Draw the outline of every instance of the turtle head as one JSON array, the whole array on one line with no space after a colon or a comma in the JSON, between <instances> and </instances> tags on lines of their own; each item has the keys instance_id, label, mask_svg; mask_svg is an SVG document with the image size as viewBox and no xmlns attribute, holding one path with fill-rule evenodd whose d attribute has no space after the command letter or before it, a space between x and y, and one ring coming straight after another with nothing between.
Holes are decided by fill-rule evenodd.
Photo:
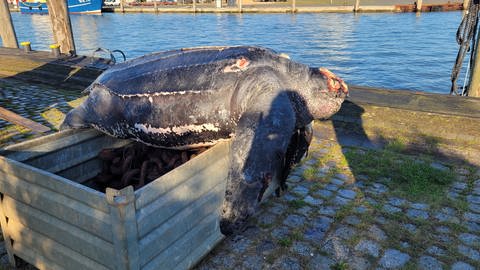
<instances>
[{"instance_id":1,"label":"turtle head","mask_svg":"<svg viewBox=\"0 0 480 270\"><path fill-rule=\"evenodd\" d=\"M88 126L85 120L86 118L87 113L83 104L78 107L71 110L66 116L63 122L60 127L61 130L68 129L72 129L83 128Z\"/></svg>"},{"instance_id":2,"label":"turtle head","mask_svg":"<svg viewBox=\"0 0 480 270\"><path fill-rule=\"evenodd\" d=\"M305 99L310 112L315 119L325 119L330 117L339 110L344 100L348 95L348 87L346 83L326 68L310 68L310 76L307 89L308 88Z\"/></svg>"}]
</instances>

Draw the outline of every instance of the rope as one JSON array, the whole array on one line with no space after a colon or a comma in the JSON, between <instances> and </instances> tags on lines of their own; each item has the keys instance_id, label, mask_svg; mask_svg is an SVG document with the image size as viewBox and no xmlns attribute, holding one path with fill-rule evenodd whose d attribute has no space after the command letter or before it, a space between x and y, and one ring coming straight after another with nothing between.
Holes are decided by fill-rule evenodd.
<instances>
[{"instance_id":1,"label":"rope","mask_svg":"<svg viewBox=\"0 0 480 270\"><path fill-rule=\"evenodd\" d=\"M114 54L115 53L119 53L122 55L123 59L123 61L126 61L126 57L124 53L120 50L114 50L112 51L108 49L102 48L98 48L92 53L92 57L96 57L94 56L99 52L103 52L109 54L110 58L110 62L113 64L116 64L117 60Z\"/></svg>"},{"instance_id":2,"label":"rope","mask_svg":"<svg viewBox=\"0 0 480 270\"><path fill-rule=\"evenodd\" d=\"M477 30L480 7L480 0L472 0L461 22L456 34L456 40L460 47L457 56L456 61L453 67L452 72L451 78L452 84L450 94L461 95L468 95L468 88L463 87L462 91L460 93L457 84L458 77L462 67L466 53L470 51L470 60L469 67L467 73L471 74L471 70L469 70L473 68L473 62L475 53L475 46L477 34Z\"/></svg>"}]
</instances>

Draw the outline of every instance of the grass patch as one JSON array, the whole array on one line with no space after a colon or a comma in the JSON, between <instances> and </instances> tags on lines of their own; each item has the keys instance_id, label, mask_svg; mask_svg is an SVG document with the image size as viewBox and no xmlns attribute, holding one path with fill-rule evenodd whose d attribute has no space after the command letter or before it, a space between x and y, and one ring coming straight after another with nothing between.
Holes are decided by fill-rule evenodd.
<instances>
[{"instance_id":1,"label":"grass patch","mask_svg":"<svg viewBox=\"0 0 480 270\"><path fill-rule=\"evenodd\" d=\"M450 171L442 171L431 167L429 162L419 162L408 156L386 150L380 151L370 150L363 154L355 152L349 152L345 154L348 161L354 174L366 174L372 179L388 179L383 181L393 190L397 191L401 196L411 200L431 202L436 202L444 197L445 191L448 186L455 178L454 173Z\"/></svg>"},{"instance_id":2,"label":"grass patch","mask_svg":"<svg viewBox=\"0 0 480 270\"><path fill-rule=\"evenodd\" d=\"M341 261L336 263L329 268L332 270L346 270L350 269L349 265L345 261Z\"/></svg>"},{"instance_id":3,"label":"grass patch","mask_svg":"<svg viewBox=\"0 0 480 270\"><path fill-rule=\"evenodd\" d=\"M288 203L290 207L297 209L299 209L307 205L307 204L304 200L298 199L290 201Z\"/></svg>"},{"instance_id":4,"label":"grass patch","mask_svg":"<svg viewBox=\"0 0 480 270\"><path fill-rule=\"evenodd\" d=\"M292 244L292 240L290 238L286 237L287 238L282 238L278 240L279 245L283 247L290 247Z\"/></svg>"},{"instance_id":5,"label":"grass patch","mask_svg":"<svg viewBox=\"0 0 480 270\"><path fill-rule=\"evenodd\" d=\"M312 180L315 179L317 171L318 170L314 167L309 167L304 170L302 175L304 179L308 180Z\"/></svg>"},{"instance_id":6,"label":"grass patch","mask_svg":"<svg viewBox=\"0 0 480 270\"><path fill-rule=\"evenodd\" d=\"M335 214L334 218L335 222L343 220L344 218L352 213L354 205L354 202L351 202L341 207Z\"/></svg>"}]
</instances>

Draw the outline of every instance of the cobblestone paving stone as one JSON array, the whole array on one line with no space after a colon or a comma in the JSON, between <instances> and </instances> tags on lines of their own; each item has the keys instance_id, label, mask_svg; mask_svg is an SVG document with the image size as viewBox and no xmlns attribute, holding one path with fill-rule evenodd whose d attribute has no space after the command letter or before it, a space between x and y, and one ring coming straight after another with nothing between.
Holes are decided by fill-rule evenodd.
<instances>
[{"instance_id":1,"label":"cobblestone paving stone","mask_svg":"<svg viewBox=\"0 0 480 270\"><path fill-rule=\"evenodd\" d=\"M451 204L435 205L420 201L414 201L400 196L389 188L388 179L375 179L368 175L356 175L341 163L341 154L332 154L338 146L328 141L315 141L323 151L312 151L309 164L320 164L314 179L306 179L301 171L310 168L304 163L292 171L293 180L288 179L290 190L279 198L274 197L261 206L260 212L249 222L249 226L257 226L260 232L252 237L250 244L228 265L228 269L331 269L403 269L480 269L480 230L475 232L475 227L480 227L480 216L478 195L474 193L476 188L480 189L480 176L474 176L478 169L471 170L454 168L458 179L451 183L446 192L454 192L457 197ZM221 269L224 265L222 261L214 258L225 255L225 251L233 252L226 239L196 267L200 269ZM451 170L452 165L435 162L430 165L442 171ZM299 201L305 204L296 205Z\"/></svg>"},{"instance_id":2,"label":"cobblestone paving stone","mask_svg":"<svg viewBox=\"0 0 480 270\"><path fill-rule=\"evenodd\" d=\"M0 79L0 106L31 120L38 122L51 128L55 127L49 121L43 113L53 110L66 114L72 107L67 103L81 96L80 91L74 90L59 89L51 86L36 84L30 84L14 80L4 79ZM0 119L0 147L40 135L34 133L29 130Z\"/></svg>"}]
</instances>

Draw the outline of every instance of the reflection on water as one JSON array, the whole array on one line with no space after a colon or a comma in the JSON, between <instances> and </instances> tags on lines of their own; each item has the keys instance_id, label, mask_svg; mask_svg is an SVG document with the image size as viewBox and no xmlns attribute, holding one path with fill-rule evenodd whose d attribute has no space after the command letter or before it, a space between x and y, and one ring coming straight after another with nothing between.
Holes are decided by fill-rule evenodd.
<instances>
[{"instance_id":1,"label":"reflection on water","mask_svg":"<svg viewBox=\"0 0 480 270\"><path fill-rule=\"evenodd\" d=\"M89 55L98 47L123 50L129 58L156 51L182 47L213 45L237 45L244 44L265 46L290 55L293 59L310 65L328 67L343 77L348 83L371 86L448 93L450 86L450 72L456 57L457 47L455 40L455 33L461 19L461 12L425 13L418 17L414 13L328 14L136 14L104 14L99 16L77 15L71 16L78 53ZM19 41L30 40L34 49L48 50L48 46L52 41L51 29L48 16L35 16L12 13Z\"/></svg>"}]
</instances>

